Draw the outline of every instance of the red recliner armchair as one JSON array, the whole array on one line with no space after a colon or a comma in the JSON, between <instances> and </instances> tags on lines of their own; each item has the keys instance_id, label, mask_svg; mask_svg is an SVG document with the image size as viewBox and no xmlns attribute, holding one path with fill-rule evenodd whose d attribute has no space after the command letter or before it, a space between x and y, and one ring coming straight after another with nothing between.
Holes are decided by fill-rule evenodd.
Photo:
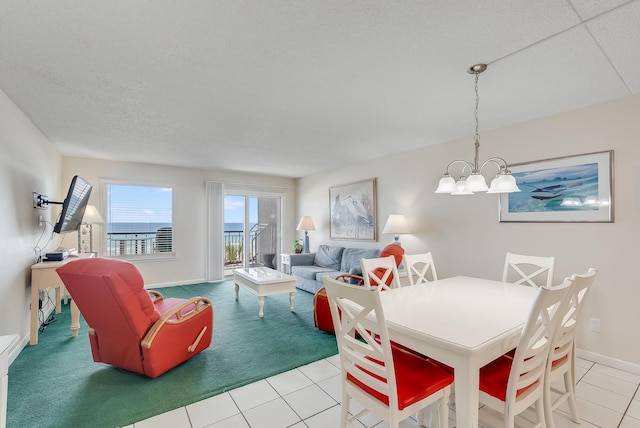
<instances>
[{"instance_id":1,"label":"red recliner armchair","mask_svg":"<svg viewBox=\"0 0 640 428\"><path fill-rule=\"evenodd\" d=\"M56 270L89 326L89 337L94 362L101 362L154 378L189 359L208 347L211 342L213 326L213 309L209 300L202 297L194 297L190 299L163 298L161 293L144 289L144 280L134 264L121 260L102 258L88 258L69 262Z\"/></svg>"}]
</instances>

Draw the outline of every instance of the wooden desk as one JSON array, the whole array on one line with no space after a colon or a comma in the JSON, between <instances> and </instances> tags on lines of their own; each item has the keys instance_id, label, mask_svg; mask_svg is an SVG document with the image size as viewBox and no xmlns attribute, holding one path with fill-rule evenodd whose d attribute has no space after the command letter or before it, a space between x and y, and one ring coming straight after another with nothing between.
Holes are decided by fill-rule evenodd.
<instances>
[{"instance_id":1,"label":"wooden desk","mask_svg":"<svg viewBox=\"0 0 640 428\"><path fill-rule=\"evenodd\" d=\"M39 290L49 288L55 288L56 304L55 313L61 313L61 291L64 285L55 270L59 267L74 260L81 258L94 257L95 255L90 253L71 256L62 261L50 261L40 262L31 266L32 273L31 278L30 337L30 345L36 345L38 342L38 332ZM80 326L79 321L80 313L76 305L72 300L70 305L71 315L71 330L72 336L77 337Z\"/></svg>"},{"instance_id":2,"label":"wooden desk","mask_svg":"<svg viewBox=\"0 0 640 428\"><path fill-rule=\"evenodd\" d=\"M454 277L425 284L388 290L381 293L381 300L388 326L391 339L453 367L455 372L456 427L478 428L479 380L479 368L515 347L538 292L537 288L468 277Z\"/></svg>"}]
</instances>

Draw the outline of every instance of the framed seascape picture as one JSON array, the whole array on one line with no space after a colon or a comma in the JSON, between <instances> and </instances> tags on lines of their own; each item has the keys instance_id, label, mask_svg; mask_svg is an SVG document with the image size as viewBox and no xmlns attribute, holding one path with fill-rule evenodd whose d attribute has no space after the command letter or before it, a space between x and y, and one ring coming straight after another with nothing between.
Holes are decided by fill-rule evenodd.
<instances>
[{"instance_id":1,"label":"framed seascape picture","mask_svg":"<svg viewBox=\"0 0 640 428\"><path fill-rule=\"evenodd\" d=\"M329 188L330 207L330 238L366 241L377 241L377 235L376 178L350 183Z\"/></svg>"},{"instance_id":2,"label":"framed seascape picture","mask_svg":"<svg viewBox=\"0 0 640 428\"><path fill-rule=\"evenodd\" d=\"M521 191L507 194L499 194L499 222L613 222L613 151L600 152L556 158L513 165L510 169Z\"/></svg>"}]
</instances>

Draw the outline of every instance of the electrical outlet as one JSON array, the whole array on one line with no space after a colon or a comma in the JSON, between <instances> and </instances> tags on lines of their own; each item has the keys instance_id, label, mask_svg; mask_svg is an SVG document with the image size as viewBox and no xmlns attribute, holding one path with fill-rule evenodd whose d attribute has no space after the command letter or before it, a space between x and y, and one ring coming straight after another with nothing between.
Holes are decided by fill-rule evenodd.
<instances>
[{"instance_id":1,"label":"electrical outlet","mask_svg":"<svg viewBox=\"0 0 640 428\"><path fill-rule=\"evenodd\" d=\"M594 332L601 332L601 320L596 318L590 318L590 330Z\"/></svg>"},{"instance_id":2,"label":"electrical outlet","mask_svg":"<svg viewBox=\"0 0 640 428\"><path fill-rule=\"evenodd\" d=\"M38 218L38 225L39 227L43 227L44 225L44 219L42 215L39 215Z\"/></svg>"}]
</instances>

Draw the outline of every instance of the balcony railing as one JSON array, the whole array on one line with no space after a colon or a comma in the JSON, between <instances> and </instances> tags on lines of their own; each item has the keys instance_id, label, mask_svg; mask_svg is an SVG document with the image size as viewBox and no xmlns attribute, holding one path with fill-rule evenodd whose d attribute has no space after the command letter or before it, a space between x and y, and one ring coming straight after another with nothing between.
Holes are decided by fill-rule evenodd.
<instances>
[{"instance_id":1,"label":"balcony railing","mask_svg":"<svg viewBox=\"0 0 640 428\"><path fill-rule=\"evenodd\" d=\"M155 232L113 232L107 233L107 255L112 256L120 256L154 254L169 252L173 251L171 228L163 228ZM244 258L244 231L224 231L224 264L241 266ZM249 231L249 249L248 258L250 265L262 264L262 260L258 260L259 250L261 248L260 241L268 236L268 246L273 248L272 237L273 233L271 225L264 227L256 226Z\"/></svg>"}]
</instances>

